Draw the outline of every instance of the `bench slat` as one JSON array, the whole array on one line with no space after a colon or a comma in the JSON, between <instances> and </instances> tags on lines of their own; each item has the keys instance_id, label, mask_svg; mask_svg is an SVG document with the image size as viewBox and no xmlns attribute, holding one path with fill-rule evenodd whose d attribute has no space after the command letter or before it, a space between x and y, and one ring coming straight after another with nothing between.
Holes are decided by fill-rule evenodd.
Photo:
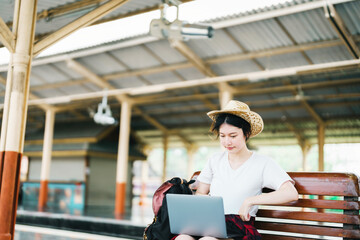
<instances>
[{"instance_id":1,"label":"bench slat","mask_svg":"<svg viewBox=\"0 0 360 240\"><path fill-rule=\"evenodd\" d=\"M354 230L350 229L349 230L336 227L324 226L313 226L297 224L278 223L274 223L261 221L255 221L255 227L259 230L265 230L286 232L317 235L326 236L340 237L347 238L360 238L360 231L357 229Z\"/></svg>"},{"instance_id":2,"label":"bench slat","mask_svg":"<svg viewBox=\"0 0 360 240\"><path fill-rule=\"evenodd\" d=\"M262 235L262 240L313 240L318 238L310 238L290 236L275 235L273 234L264 233L260 234Z\"/></svg>"},{"instance_id":3,"label":"bench slat","mask_svg":"<svg viewBox=\"0 0 360 240\"><path fill-rule=\"evenodd\" d=\"M300 207L311 208L332 209L353 210L359 210L360 206L359 202L352 201L334 200L311 199L310 199L298 199L300 200L290 202L285 204L280 204L276 206L283 206Z\"/></svg>"},{"instance_id":4,"label":"bench slat","mask_svg":"<svg viewBox=\"0 0 360 240\"><path fill-rule=\"evenodd\" d=\"M357 176L355 174L345 173L337 173L315 172L287 172L294 181L295 179L295 186L299 193L300 194L320 195L337 196L360 196L359 191L359 184Z\"/></svg>"},{"instance_id":5,"label":"bench slat","mask_svg":"<svg viewBox=\"0 0 360 240\"><path fill-rule=\"evenodd\" d=\"M302 220L307 221L330 222L337 223L356 224L360 224L360 216L358 215L349 215L330 213L307 212L290 211L276 210L272 210L260 209L257 214L257 217L261 217L276 218L283 219Z\"/></svg>"}]
</instances>

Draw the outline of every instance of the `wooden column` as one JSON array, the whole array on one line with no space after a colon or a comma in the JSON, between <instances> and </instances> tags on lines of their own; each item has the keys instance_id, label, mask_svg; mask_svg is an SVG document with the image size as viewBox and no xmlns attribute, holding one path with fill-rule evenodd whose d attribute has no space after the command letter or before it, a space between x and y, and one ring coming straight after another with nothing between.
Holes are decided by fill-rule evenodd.
<instances>
[{"instance_id":1,"label":"wooden column","mask_svg":"<svg viewBox=\"0 0 360 240\"><path fill-rule=\"evenodd\" d=\"M187 171L187 178L189 181L194 172L194 155L197 149L197 148L193 146L188 146L190 147L187 147L188 160Z\"/></svg>"},{"instance_id":2,"label":"wooden column","mask_svg":"<svg viewBox=\"0 0 360 240\"><path fill-rule=\"evenodd\" d=\"M227 103L231 100L232 100L233 96L233 95L226 83L220 83L219 86L220 92L219 97L221 109L223 109Z\"/></svg>"},{"instance_id":3,"label":"wooden column","mask_svg":"<svg viewBox=\"0 0 360 240\"><path fill-rule=\"evenodd\" d=\"M55 111L52 109L48 109L46 112L45 126L44 135L43 149L42 162L41 171L39 196L38 205L39 210L43 210L46 205L47 205L48 187L48 182L50 173L51 159L53 140L54 125L55 119Z\"/></svg>"},{"instance_id":4,"label":"wooden column","mask_svg":"<svg viewBox=\"0 0 360 240\"><path fill-rule=\"evenodd\" d=\"M318 155L319 153L318 162L318 171L324 171L324 153L325 135L325 124L319 124L318 127Z\"/></svg>"},{"instance_id":5,"label":"wooden column","mask_svg":"<svg viewBox=\"0 0 360 240\"><path fill-rule=\"evenodd\" d=\"M116 217L120 218L125 212L126 189L127 173L128 165L129 143L130 130L131 112L131 106L130 101L124 100L121 105L121 114L120 125L119 142L118 149L117 168L116 186L115 207L115 213Z\"/></svg>"},{"instance_id":6,"label":"wooden column","mask_svg":"<svg viewBox=\"0 0 360 240\"><path fill-rule=\"evenodd\" d=\"M307 155L310 149L311 149L311 145L307 144L303 144L302 146L301 144L302 154L302 171L307 171Z\"/></svg>"},{"instance_id":7,"label":"wooden column","mask_svg":"<svg viewBox=\"0 0 360 240\"><path fill-rule=\"evenodd\" d=\"M148 161L142 161L141 172L141 191L139 205L145 205L146 203L146 199L147 195L146 190L148 179L148 171L149 167L148 165Z\"/></svg>"},{"instance_id":8,"label":"wooden column","mask_svg":"<svg viewBox=\"0 0 360 240\"><path fill-rule=\"evenodd\" d=\"M0 240L10 240L14 239L14 230L16 215L18 193L19 189L20 165L23 150L27 110L27 104L29 92L29 80L31 64L35 25L36 19L36 10L37 0L18 0L15 7L13 31L16 37L15 48L15 52L11 54L6 90L2 124L0 158L0 189Z\"/></svg>"},{"instance_id":9,"label":"wooden column","mask_svg":"<svg viewBox=\"0 0 360 240\"><path fill-rule=\"evenodd\" d=\"M167 179L166 173L167 167L167 158L168 142L168 136L167 134L163 136L163 169L162 178L162 182L165 182Z\"/></svg>"}]
</instances>

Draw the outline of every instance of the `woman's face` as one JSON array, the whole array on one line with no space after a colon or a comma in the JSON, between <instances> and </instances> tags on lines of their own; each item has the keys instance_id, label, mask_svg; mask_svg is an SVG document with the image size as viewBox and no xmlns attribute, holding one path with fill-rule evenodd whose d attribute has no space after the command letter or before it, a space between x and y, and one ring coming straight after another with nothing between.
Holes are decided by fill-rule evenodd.
<instances>
[{"instance_id":1,"label":"woman's face","mask_svg":"<svg viewBox=\"0 0 360 240\"><path fill-rule=\"evenodd\" d=\"M226 123L224 123L220 126L219 131L219 136L221 145L224 146L229 153L237 153L241 151L246 145L246 139L243 133L242 129Z\"/></svg>"}]
</instances>

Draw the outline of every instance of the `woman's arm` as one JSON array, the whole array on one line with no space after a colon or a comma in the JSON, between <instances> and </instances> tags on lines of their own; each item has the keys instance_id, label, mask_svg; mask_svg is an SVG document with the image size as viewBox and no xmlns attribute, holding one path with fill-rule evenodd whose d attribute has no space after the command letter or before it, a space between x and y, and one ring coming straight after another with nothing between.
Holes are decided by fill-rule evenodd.
<instances>
[{"instance_id":1,"label":"woman's arm","mask_svg":"<svg viewBox=\"0 0 360 240\"><path fill-rule=\"evenodd\" d=\"M208 195L208 194L210 190L210 184L202 183L204 182L199 182L199 183L198 187L196 191L196 195Z\"/></svg>"},{"instance_id":2,"label":"woman's arm","mask_svg":"<svg viewBox=\"0 0 360 240\"><path fill-rule=\"evenodd\" d=\"M243 203L241 207L240 206L239 214L243 221L249 221L250 219L249 211L252 205L257 205L276 204L280 204L296 200L298 199L298 193L294 186L290 181L287 181L283 183L279 189L270 193L263 193L263 194L247 198Z\"/></svg>"}]
</instances>

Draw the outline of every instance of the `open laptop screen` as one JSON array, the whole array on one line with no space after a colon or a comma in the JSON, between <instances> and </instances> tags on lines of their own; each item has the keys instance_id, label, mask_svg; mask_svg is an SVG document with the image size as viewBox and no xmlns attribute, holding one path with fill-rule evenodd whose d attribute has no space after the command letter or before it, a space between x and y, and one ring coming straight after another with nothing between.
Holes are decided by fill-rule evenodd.
<instances>
[{"instance_id":1,"label":"open laptop screen","mask_svg":"<svg viewBox=\"0 0 360 240\"><path fill-rule=\"evenodd\" d=\"M171 233L176 234L185 234L195 236L210 236L220 238L227 238L226 229L223 201L221 197L194 195L170 194L166 195L170 226Z\"/></svg>"}]
</instances>

